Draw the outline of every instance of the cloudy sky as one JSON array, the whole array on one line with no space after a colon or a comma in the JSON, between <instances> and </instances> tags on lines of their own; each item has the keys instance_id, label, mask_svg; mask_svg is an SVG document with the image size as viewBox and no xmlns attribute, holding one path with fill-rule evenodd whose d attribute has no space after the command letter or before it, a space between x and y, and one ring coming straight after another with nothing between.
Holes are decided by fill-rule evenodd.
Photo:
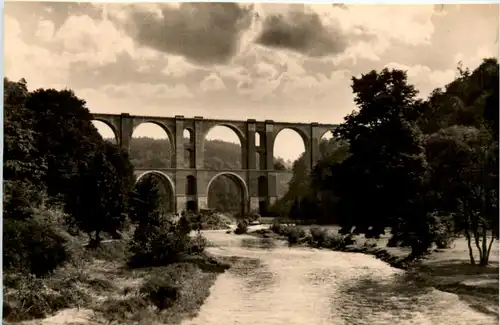
<instances>
[{"instance_id":1,"label":"cloudy sky","mask_svg":"<svg viewBox=\"0 0 500 325\"><path fill-rule=\"evenodd\" d=\"M421 5L417 6L371 5L320 5L204 3L192 4L125 4L25 2L5 2L5 61L6 77L16 80L24 76L31 89L42 87L69 88L86 100L91 111L98 112L170 116L176 115L239 119L273 119L278 121L339 123L345 115L355 109L350 84L350 77L387 66L407 70L409 79L420 91L422 97L453 79L458 61L474 69L484 57L498 56L499 5ZM278 155L293 159L302 150L288 141L276 148ZM140 130L141 135L158 136L158 131L147 127Z\"/></svg>"}]
</instances>

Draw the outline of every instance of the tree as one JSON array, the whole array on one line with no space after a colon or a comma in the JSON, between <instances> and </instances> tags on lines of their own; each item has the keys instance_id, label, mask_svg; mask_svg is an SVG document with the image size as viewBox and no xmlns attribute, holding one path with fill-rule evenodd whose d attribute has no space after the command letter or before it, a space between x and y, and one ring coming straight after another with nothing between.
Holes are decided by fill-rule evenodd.
<instances>
[{"instance_id":1,"label":"tree","mask_svg":"<svg viewBox=\"0 0 500 325\"><path fill-rule=\"evenodd\" d=\"M431 177L432 187L435 192L435 209L443 214L449 214L453 216L457 231L463 232L467 240L471 264L476 264L472 248L474 244L479 254L479 265L487 265L492 245L498 233L498 141L493 139L491 132L486 128L478 129L473 127L459 126L453 126L439 131L429 136L426 146L427 155L431 166Z\"/></svg>"},{"instance_id":2,"label":"tree","mask_svg":"<svg viewBox=\"0 0 500 325\"><path fill-rule=\"evenodd\" d=\"M99 242L101 232L108 232L113 233L123 226L127 210L128 194L133 183L133 170L127 155L114 146L104 141L92 123L92 116L86 106L85 101L76 97L71 90L39 89L29 94L25 102L26 116L33 123L29 126L33 130L35 147L37 148L35 159L45 162L47 167L41 178L41 182L46 185L48 196L53 197L60 197L64 204L65 210L76 224L87 233L95 232L95 243Z\"/></svg>"},{"instance_id":3,"label":"tree","mask_svg":"<svg viewBox=\"0 0 500 325\"><path fill-rule=\"evenodd\" d=\"M123 228L128 210L128 201L133 182L133 169L125 153L115 146L106 142L102 141L97 151L89 153L88 159L79 162L75 172L70 179L73 187L66 191L66 210L71 213L71 217L78 227L89 234L94 233L93 244L97 246L100 242L100 236L101 232L113 233Z\"/></svg>"},{"instance_id":4,"label":"tree","mask_svg":"<svg viewBox=\"0 0 500 325\"><path fill-rule=\"evenodd\" d=\"M166 218L162 211L161 204L161 197L158 185L153 177L145 177L137 186L131 204L131 218L137 223L130 249L132 256L129 263L132 267L155 266L165 265L177 261L185 255L200 250L193 241L189 238L190 227L186 227L186 224L182 222L175 224ZM183 217L180 221L188 221Z\"/></svg>"},{"instance_id":5,"label":"tree","mask_svg":"<svg viewBox=\"0 0 500 325\"><path fill-rule=\"evenodd\" d=\"M29 112L24 106L29 94L27 88L26 82L23 78L18 82L13 82L4 77L4 162L3 169L4 187L5 193L4 198L4 202L8 202L11 196L15 196L19 199L24 199L31 204L38 200L45 189L43 178L47 171L47 167L45 159L40 154L36 145L36 134L33 128L33 119L30 118ZM7 214L13 211L9 209ZM20 197L21 193L23 198Z\"/></svg>"},{"instance_id":6,"label":"tree","mask_svg":"<svg viewBox=\"0 0 500 325\"><path fill-rule=\"evenodd\" d=\"M420 130L415 122L419 115L419 103L415 97L417 92L413 86L408 84L406 73L402 71L385 69L378 73L374 71L352 80L352 86L359 112L354 112L345 118L345 122L334 131L339 138L349 143L349 156L335 168L336 182L333 186L335 194L340 197L338 212L343 232L350 233L354 226L357 233L365 233L369 230L373 235L382 234L385 227L393 227L394 232L408 232L412 227L424 225L426 212L422 205L422 193L426 172L426 163ZM417 240L425 235L420 233L415 239L408 243L416 253L428 248L430 242Z\"/></svg>"},{"instance_id":7,"label":"tree","mask_svg":"<svg viewBox=\"0 0 500 325\"><path fill-rule=\"evenodd\" d=\"M75 173L81 164L93 164L94 155L103 140L97 130L91 122L93 117L85 105L85 101L77 98L71 90L38 89L31 93L25 103L28 114L33 121L32 128L36 137L35 141L39 154L45 159L47 166L47 172L44 176L43 181L47 185L48 195L53 196L60 195L65 196L68 188L74 187Z\"/></svg>"},{"instance_id":8,"label":"tree","mask_svg":"<svg viewBox=\"0 0 500 325\"><path fill-rule=\"evenodd\" d=\"M432 92L427 101L421 103L421 114L418 121L419 126L425 134L430 134L437 132L441 129L457 125L473 126L479 129L484 122L494 130L498 130L498 110L499 66L496 58L486 58L473 72L459 64L457 68L457 77L442 89L437 89Z\"/></svg>"},{"instance_id":9,"label":"tree","mask_svg":"<svg viewBox=\"0 0 500 325\"><path fill-rule=\"evenodd\" d=\"M163 211L161 211L162 199L160 192L159 185L153 176L146 176L138 182L133 193L131 193L131 198L129 216L132 222L139 224L143 223L154 224Z\"/></svg>"}]
</instances>

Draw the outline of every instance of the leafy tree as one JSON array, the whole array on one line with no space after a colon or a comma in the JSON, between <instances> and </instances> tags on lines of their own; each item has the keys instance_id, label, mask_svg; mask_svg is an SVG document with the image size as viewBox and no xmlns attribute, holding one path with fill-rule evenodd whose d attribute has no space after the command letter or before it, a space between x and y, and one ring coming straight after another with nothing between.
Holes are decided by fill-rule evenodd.
<instances>
[{"instance_id":1,"label":"leafy tree","mask_svg":"<svg viewBox=\"0 0 500 325\"><path fill-rule=\"evenodd\" d=\"M60 194L65 194L68 187L72 186L72 180L78 165L86 163L90 164L93 157L92 153L97 151L102 138L91 122L92 117L85 105L85 101L78 98L69 90L39 89L31 93L25 104L33 122L33 130L37 134L36 143L39 153L45 157L47 165L47 172L44 178L44 182L48 187L48 193L52 196Z\"/></svg>"},{"instance_id":2,"label":"leafy tree","mask_svg":"<svg viewBox=\"0 0 500 325\"><path fill-rule=\"evenodd\" d=\"M115 146L101 140L97 151L89 154L89 160L79 163L76 172L70 180L74 187L67 190L66 210L70 211L72 219L76 222L79 228L89 234L94 233L93 243L98 246L101 232L113 233L123 228L128 210L128 201L133 182L133 169L129 162L125 153Z\"/></svg>"},{"instance_id":3,"label":"leafy tree","mask_svg":"<svg viewBox=\"0 0 500 325\"><path fill-rule=\"evenodd\" d=\"M338 213L343 231L348 234L354 226L357 233L366 233L369 229L373 236L383 233L385 227L393 227L394 234L402 232L406 234L411 230L420 230L407 245L411 245L415 254L427 249L431 243L425 239L428 231L425 227L426 210L422 205L422 194L426 173L426 163L421 133L415 122L419 115L420 104L415 97L417 92L413 86L408 84L406 73L402 71L385 69L379 73L373 71L358 78L353 77L352 86L359 112L354 112L345 118L345 122L334 131L339 138L349 143L349 156L332 171L336 174L335 194L340 197Z\"/></svg>"},{"instance_id":4,"label":"leafy tree","mask_svg":"<svg viewBox=\"0 0 500 325\"><path fill-rule=\"evenodd\" d=\"M137 183L135 190L132 194L130 206L129 217L132 221L139 224L144 223L151 224L155 224L155 222L162 213L162 198L160 194L159 185L154 177L147 175Z\"/></svg>"},{"instance_id":5,"label":"leafy tree","mask_svg":"<svg viewBox=\"0 0 500 325\"><path fill-rule=\"evenodd\" d=\"M492 245L498 233L498 141L494 141L491 134L487 128L478 129L473 127L459 126L453 126L439 131L431 135L427 141L426 149L432 172L431 180L435 198L434 203L436 210L443 214L451 214L455 222L456 230L464 233L467 240L471 264L475 264L475 260L472 247L475 246L479 254L479 265L487 265Z\"/></svg>"},{"instance_id":6,"label":"leafy tree","mask_svg":"<svg viewBox=\"0 0 500 325\"><path fill-rule=\"evenodd\" d=\"M41 161L45 171L40 173L40 182L44 184L50 197L60 197L71 219L88 233L95 232L95 240L99 243L99 233L104 232L114 232L122 226L127 210L128 193L133 179L133 170L126 155L112 145L105 143L92 122L92 116L85 105L85 101L77 98L71 90L38 89L28 95L24 103L25 109L23 116L32 123L28 126L33 136L33 145L37 150L33 151L31 163ZM13 159L25 163L30 160L26 158ZM30 165L26 167L36 173L37 168ZM13 154L20 150L12 150ZM19 174L12 177L18 178Z\"/></svg>"},{"instance_id":7,"label":"leafy tree","mask_svg":"<svg viewBox=\"0 0 500 325\"><path fill-rule=\"evenodd\" d=\"M274 164L274 169L277 170L285 170L287 169L284 161L282 158L278 158L280 159L275 159Z\"/></svg>"},{"instance_id":8,"label":"leafy tree","mask_svg":"<svg viewBox=\"0 0 500 325\"><path fill-rule=\"evenodd\" d=\"M429 97L427 101L421 103L421 115L419 116L418 123L423 132L427 134L437 132L441 129L457 125L474 126L472 127L480 128L484 120L491 127L493 131L498 130L498 94L499 66L496 58L487 58L472 72L467 68L463 68L461 64L457 67L457 77L442 89L436 89Z\"/></svg>"},{"instance_id":9,"label":"leafy tree","mask_svg":"<svg viewBox=\"0 0 500 325\"><path fill-rule=\"evenodd\" d=\"M30 117L28 110L23 107L29 95L27 88L26 82L23 78L18 82L13 82L4 77L4 164L3 168L4 188L4 205L15 204L19 208L23 209L27 206L21 207L19 200L25 200L25 205L29 203L30 205L39 199L41 194L45 189L43 178L47 171L47 167L44 157L40 157L38 149L35 142L36 134L33 128L33 121ZM5 216L8 216L13 210L9 208ZM17 203L12 202L8 203L14 196Z\"/></svg>"},{"instance_id":10,"label":"leafy tree","mask_svg":"<svg viewBox=\"0 0 500 325\"><path fill-rule=\"evenodd\" d=\"M183 222L174 223L166 218L161 209L162 202L160 192L158 185L153 177L147 177L138 184L132 201L131 214L131 218L137 223L130 249L132 256L129 262L130 266L134 267L155 266L166 265L178 261L186 255L201 253L204 247L204 241L199 238L193 240L188 236L191 229L190 225ZM180 221L188 221L183 216Z\"/></svg>"}]
</instances>

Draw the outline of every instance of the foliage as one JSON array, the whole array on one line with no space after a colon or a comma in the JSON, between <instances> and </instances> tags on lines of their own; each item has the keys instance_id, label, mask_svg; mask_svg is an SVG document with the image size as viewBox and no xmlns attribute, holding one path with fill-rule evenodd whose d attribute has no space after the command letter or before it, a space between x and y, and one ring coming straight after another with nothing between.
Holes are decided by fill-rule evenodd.
<instances>
[{"instance_id":1,"label":"foliage","mask_svg":"<svg viewBox=\"0 0 500 325\"><path fill-rule=\"evenodd\" d=\"M338 209L340 224L347 233L354 226L357 232L364 233L371 227L373 235L383 232L384 227L391 226L396 231L406 231L412 227L425 223L425 210L423 209L421 196L427 168L422 142L423 138L414 122L418 115L418 102L415 98L417 92L414 87L408 84L406 75L403 71L383 69L380 73L373 71L358 78L353 78L353 89L355 100L360 110L346 117L344 122L336 131L337 136L349 143L349 157L333 168L336 175L336 181L333 185L333 191L340 199ZM413 242L413 245L431 245L427 243Z\"/></svg>"},{"instance_id":2,"label":"foliage","mask_svg":"<svg viewBox=\"0 0 500 325\"><path fill-rule=\"evenodd\" d=\"M132 211L133 215L132 217L137 223L130 248L131 257L129 263L131 267L162 266L178 262L188 255L193 254L199 254L203 252L207 242L200 235L193 239L190 236L192 226L186 216L181 217L179 221L175 223L168 219L161 211L161 198L159 194L158 186L153 177L147 177L137 185Z\"/></svg>"},{"instance_id":3,"label":"foliage","mask_svg":"<svg viewBox=\"0 0 500 325\"><path fill-rule=\"evenodd\" d=\"M328 195L329 192L324 189L322 184L328 183L325 179L331 173L328 169L331 163L336 163L342 161L347 155L348 144L344 141L340 141L335 138L320 141L320 152L321 156L319 160L313 168L312 173L310 173L305 162L305 158L303 154L293 164L292 172L293 176L289 183L289 187L287 193L271 207L271 211L274 215L282 217L289 217L295 220L309 220L314 219L321 223L335 223L332 202L336 199Z\"/></svg>"},{"instance_id":4,"label":"foliage","mask_svg":"<svg viewBox=\"0 0 500 325\"><path fill-rule=\"evenodd\" d=\"M35 214L24 220L12 219L5 219L3 237L4 243L3 262L5 271L16 272L29 273L39 277L48 275L70 258L70 254L67 248L67 239L61 233L61 229L53 222L44 218L43 211L37 211L40 213Z\"/></svg>"},{"instance_id":5,"label":"foliage","mask_svg":"<svg viewBox=\"0 0 500 325\"><path fill-rule=\"evenodd\" d=\"M86 232L96 232L96 241L101 231L114 232L122 226L127 208L128 195L127 189L133 182L133 170L125 154L116 147L105 143L91 122L92 117L85 105L85 101L78 98L69 90L39 89L28 93L26 82L22 80L17 83L4 79L6 113L6 167L4 176L7 183L5 201L8 215L25 218L22 211L27 211L26 203L31 201L31 207L37 204L36 196L45 192L52 198L60 200L74 223L78 225Z\"/></svg>"},{"instance_id":6,"label":"foliage","mask_svg":"<svg viewBox=\"0 0 500 325\"><path fill-rule=\"evenodd\" d=\"M127 213L129 196L133 183L133 169L129 162L125 153L117 147L102 141L97 150L92 155L94 160L88 164L78 164L78 175L74 179L74 187L68 190L66 208L80 229L89 234L95 232L95 241L97 245L100 241L100 233L104 232L111 233L124 227Z\"/></svg>"},{"instance_id":7,"label":"foliage","mask_svg":"<svg viewBox=\"0 0 500 325\"><path fill-rule=\"evenodd\" d=\"M160 194L159 184L154 177L148 175L140 180L135 187L135 191L131 193L129 217L132 222L139 223L149 223L153 222L159 218L159 216L163 214L162 208L163 202L163 198Z\"/></svg>"},{"instance_id":8,"label":"foliage","mask_svg":"<svg viewBox=\"0 0 500 325\"><path fill-rule=\"evenodd\" d=\"M243 234L247 233L248 229L248 221L246 220L238 220L237 227L234 232L234 233L240 235L238 234Z\"/></svg>"},{"instance_id":9,"label":"foliage","mask_svg":"<svg viewBox=\"0 0 500 325\"><path fill-rule=\"evenodd\" d=\"M306 231L301 228L294 226L295 227L290 227L286 233L287 240L290 245L298 244L302 238L303 239L306 235Z\"/></svg>"},{"instance_id":10,"label":"foliage","mask_svg":"<svg viewBox=\"0 0 500 325\"><path fill-rule=\"evenodd\" d=\"M431 162L432 172L431 180L434 191L435 209L443 214L450 214L454 216L455 230L463 232L468 240L469 245L471 264L475 263L472 251L472 239L479 253L481 266L488 264L488 258L494 239L498 237L498 140L493 140L489 131L485 128L479 130L473 127L454 126L442 130L429 136L427 143L427 154ZM486 244L489 236L490 242Z\"/></svg>"}]
</instances>

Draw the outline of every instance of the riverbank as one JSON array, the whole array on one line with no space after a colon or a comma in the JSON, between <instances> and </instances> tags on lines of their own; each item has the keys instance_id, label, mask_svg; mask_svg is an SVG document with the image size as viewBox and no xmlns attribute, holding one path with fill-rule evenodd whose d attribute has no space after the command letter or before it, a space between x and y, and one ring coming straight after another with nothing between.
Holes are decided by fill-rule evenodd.
<instances>
[{"instance_id":1,"label":"riverbank","mask_svg":"<svg viewBox=\"0 0 500 325\"><path fill-rule=\"evenodd\" d=\"M42 325L82 324L178 324L184 319L194 317L210 293L210 289L218 276L230 267L230 262L207 255L193 256L181 262L162 267L154 267L138 269L129 269L125 265L127 243L123 241L112 241L103 244L101 248L94 252L90 258L83 259L59 269L50 277L43 279L18 279L17 289L4 287L4 324ZM19 305L27 302L33 304L33 308L40 308L40 313L45 312L47 316L36 319L26 320L25 310Z\"/></svg>"},{"instance_id":2,"label":"riverbank","mask_svg":"<svg viewBox=\"0 0 500 325\"><path fill-rule=\"evenodd\" d=\"M365 254L373 256L395 268L405 270L408 277L424 286L432 287L438 290L455 294L473 308L483 313L499 317L499 278L498 245L494 245L491 254L489 266L485 267L470 265L467 245L464 238L453 241L451 249L435 250L429 255L419 260L413 261L407 260L411 250L405 248L391 247L386 247L388 238L382 238L378 240L370 239L368 240L360 236L355 236L356 244L340 246L331 249L336 251ZM287 241L287 237L281 234L277 234L269 229L259 229L249 231L249 235L263 238ZM303 246L310 246L305 243L299 243Z\"/></svg>"}]
</instances>

